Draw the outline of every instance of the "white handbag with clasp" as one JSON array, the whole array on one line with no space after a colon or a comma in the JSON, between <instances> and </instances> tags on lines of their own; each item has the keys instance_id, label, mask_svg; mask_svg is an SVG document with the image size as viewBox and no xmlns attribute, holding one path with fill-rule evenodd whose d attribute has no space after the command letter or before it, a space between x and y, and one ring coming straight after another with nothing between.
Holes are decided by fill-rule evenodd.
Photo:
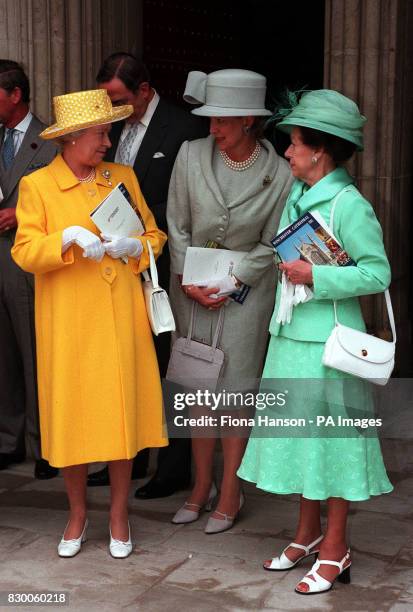
<instances>
[{"instance_id":1,"label":"white handbag with clasp","mask_svg":"<svg viewBox=\"0 0 413 612\"><path fill-rule=\"evenodd\" d=\"M167 293L164 289L159 286L158 281L158 275L154 255L150 242L147 239L147 246L149 254L151 277L146 270L142 274L144 280L142 284L145 299L148 318L153 332L156 336L164 332L173 332L176 328L174 318Z\"/></svg>"},{"instance_id":2,"label":"white handbag with clasp","mask_svg":"<svg viewBox=\"0 0 413 612\"><path fill-rule=\"evenodd\" d=\"M388 381L394 368L394 363L396 340L396 333L393 310L389 290L384 291L387 310L391 328L393 340L389 342L364 332L340 324L337 317L337 310L336 301L334 301L334 308L335 326L326 342L322 360L323 365L336 369L363 379L367 379L374 384L385 385ZM331 232L333 232L334 213L336 204L340 195L349 188L345 188L336 197L332 207L329 224Z\"/></svg>"},{"instance_id":3,"label":"white handbag with clasp","mask_svg":"<svg viewBox=\"0 0 413 612\"><path fill-rule=\"evenodd\" d=\"M393 342L386 341L374 336L343 325L338 322L336 305L334 301L335 326L326 343L322 361L323 365L328 366L352 375L369 380L374 384L385 385L389 379L394 367L396 336L393 314L389 291L385 290L385 294L387 309L393 336Z\"/></svg>"}]
</instances>

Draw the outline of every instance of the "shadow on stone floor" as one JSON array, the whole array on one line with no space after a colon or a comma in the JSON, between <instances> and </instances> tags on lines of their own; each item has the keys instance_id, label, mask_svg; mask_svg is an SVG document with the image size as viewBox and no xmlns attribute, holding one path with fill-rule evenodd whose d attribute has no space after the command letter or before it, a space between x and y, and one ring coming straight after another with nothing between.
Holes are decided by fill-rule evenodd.
<instances>
[{"instance_id":1,"label":"shadow on stone floor","mask_svg":"<svg viewBox=\"0 0 413 612\"><path fill-rule=\"evenodd\" d=\"M126 561L113 560L107 552L109 487L89 489L89 538L75 559L59 559L55 549L66 522L67 506L62 477L47 481L33 480L33 465L27 462L0 473L0 591L65 591L69 596L69 608L77 611L100 612L124 610L213 612L218 608L225 612L270 610L283 611L319 610L347 612L408 612L413 609L413 537L412 506L413 477L409 463L413 446L404 441L402 450L396 441L386 441L384 451L395 488L393 493L352 505L349 523L349 537L353 555L352 581L350 585L337 584L329 594L306 598L294 593L294 586L311 565L309 560L289 572L273 573L262 571L262 560L278 553L293 537L298 508L298 496L277 496L262 493L248 483L245 487L247 504L234 528L226 533L208 537L203 532L207 516L190 525L178 526L170 523L171 516L187 497L185 490L165 499L141 501L133 498L134 489L143 482L133 483L130 496L130 518L135 546L133 554ZM23 606L19 610L47 610L60 608L42 606L34 608Z\"/></svg>"}]
</instances>

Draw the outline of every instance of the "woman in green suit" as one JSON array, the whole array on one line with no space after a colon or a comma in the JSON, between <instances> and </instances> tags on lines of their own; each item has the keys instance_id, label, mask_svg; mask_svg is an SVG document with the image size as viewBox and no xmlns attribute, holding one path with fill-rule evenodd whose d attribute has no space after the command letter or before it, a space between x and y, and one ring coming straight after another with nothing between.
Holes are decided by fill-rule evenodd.
<instances>
[{"instance_id":1,"label":"woman in green suit","mask_svg":"<svg viewBox=\"0 0 413 612\"><path fill-rule=\"evenodd\" d=\"M280 222L280 230L299 219L306 212L318 212L328 225L334 204L333 233L357 265L342 267L310 264L300 259L278 266L291 284L311 286L312 296L294 307L291 319L282 315L281 283L278 287L275 310L270 326L271 338L263 374L264 379L301 379L292 385L286 407L286 415L307 416L306 423L316 422L316 415L329 414L337 426L338 416L371 415L372 405L368 389L361 379L348 378L341 372L321 365L325 343L334 326L333 301L337 300L337 312L340 323L359 330L366 330L357 296L383 292L390 284L390 269L383 245L381 228L371 205L354 186L352 178L342 165L355 151L363 149L362 130L365 119L354 102L335 91L319 90L304 94L299 103L276 127L290 134L291 143L286 152L295 179ZM336 578L349 583L351 559L346 540L346 523L350 501L360 501L392 490L384 466L377 435L352 427L340 428L330 433L315 427L305 433L290 432L286 437L270 438L256 429L252 433L238 475L264 490L280 494L301 493L300 516L294 541L280 555L264 563L264 569L281 571L290 569L307 556L318 554L318 560L295 589L302 595L330 590ZM327 500L328 515L326 533L322 536L320 520L320 500Z\"/></svg>"}]
</instances>

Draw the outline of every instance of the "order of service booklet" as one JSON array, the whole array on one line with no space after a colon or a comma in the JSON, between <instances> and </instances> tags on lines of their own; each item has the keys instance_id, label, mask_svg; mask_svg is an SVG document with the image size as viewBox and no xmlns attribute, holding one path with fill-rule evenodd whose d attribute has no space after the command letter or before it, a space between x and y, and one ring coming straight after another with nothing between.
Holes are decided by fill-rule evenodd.
<instances>
[{"instance_id":1,"label":"order of service booklet","mask_svg":"<svg viewBox=\"0 0 413 612\"><path fill-rule=\"evenodd\" d=\"M119 183L102 201L90 214L91 219L102 233L118 237L129 237L143 234L145 230L144 222L139 212L136 208L128 191L123 183Z\"/></svg>"},{"instance_id":2,"label":"order of service booklet","mask_svg":"<svg viewBox=\"0 0 413 612\"><path fill-rule=\"evenodd\" d=\"M250 286L243 283L239 289L233 293L230 294L229 297L233 301L239 304L243 304L250 290ZM204 248L215 248L226 249L226 247L220 243L212 240L208 240L204 245Z\"/></svg>"},{"instance_id":3,"label":"order of service booklet","mask_svg":"<svg viewBox=\"0 0 413 612\"><path fill-rule=\"evenodd\" d=\"M311 213L307 212L301 217L278 233L271 241L278 255L283 262L288 262L298 259L302 259L312 264L317 265L351 266L356 264L341 246L321 216L318 212Z\"/></svg>"},{"instance_id":4,"label":"order of service booklet","mask_svg":"<svg viewBox=\"0 0 413 612\"><path fill-rule=\"evenodd\" d=\"M232 274L233 268L242 260L246 253L241 251L233 251L228 249L218 248L188 247L186 252L182 283L184 285L190 285L204 286Z\"/></svg>"}]
</instances>

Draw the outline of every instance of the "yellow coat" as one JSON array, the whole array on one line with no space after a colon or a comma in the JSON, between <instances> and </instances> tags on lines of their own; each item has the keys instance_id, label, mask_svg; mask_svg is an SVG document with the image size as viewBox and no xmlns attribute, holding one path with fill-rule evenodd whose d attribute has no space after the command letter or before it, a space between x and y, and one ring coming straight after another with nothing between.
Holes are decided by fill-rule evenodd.
<instances>
[{"instance_id":1,"label":"yellow coat","mask_svg":"<svg viewBox=\"0 0 413 612\"><path fill-rule=\"evenodd\" d=\"M146 239L150 240L155 255L160 253L166 240L165 234L158 229L142 195L133 170L129 167L103 162L97 166L95 182L80 184L60 155L47 166L21 179L17 210L18 228L12 256L21 268L35 275L35 311L42 455L54 466L60 467L97 461L107 461L131 458L142 448L164 446L168 443L164 435L162 397L158 366L141 286L140 272L149 267ZM144 250L139 260L130 259L127 265L106 255L100 263L83 257L81 249L74 245L61 255L62 231L68 226L79 225L100 234L88 215L119 181L125 184L144 220L146 229L142 242Z\"/></svg>"}]
</instances>

